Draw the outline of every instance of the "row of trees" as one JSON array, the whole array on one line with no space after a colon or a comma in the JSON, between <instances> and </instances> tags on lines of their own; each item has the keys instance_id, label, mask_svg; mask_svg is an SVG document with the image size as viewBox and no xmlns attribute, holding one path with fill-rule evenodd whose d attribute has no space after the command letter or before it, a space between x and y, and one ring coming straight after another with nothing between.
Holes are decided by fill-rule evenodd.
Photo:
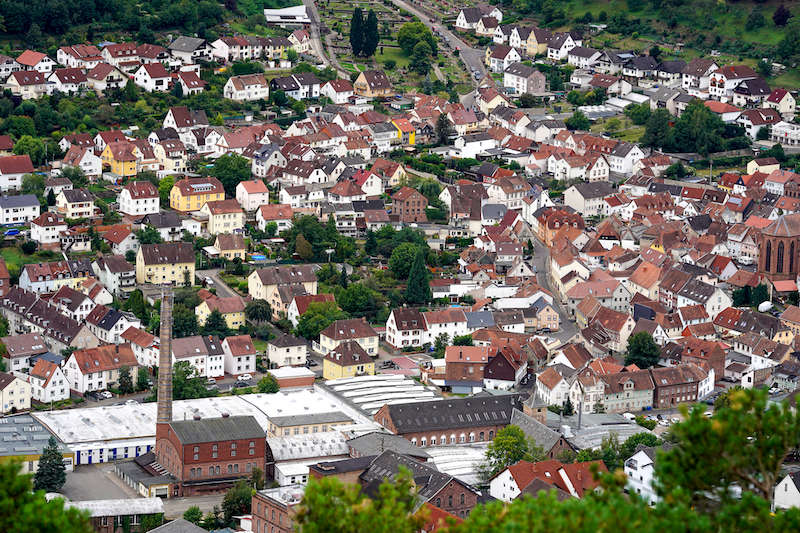
<instances>
[{"instance_id":1,"label":"row of trees","mask_svg":"<svg viewBox=\"0 0 800 533\"><path fill-rule=\"evenodd\" d=\"M421 22L409 22L402 25L397 35L398 43L406 56L411 59L410 65L413 70L423 75L427 74L431 68L431 64L438 54L437 42L429 28Z\"/></svg>"},{"instance_id":2,"label":"row of trees","mask_svg":"<svg viewBox=\"0 0 800 533\"><path fill-rule=\"evenodd\" d=\"M351 19L350 30L350 43L352 52L354 56L359 56L370 57L374 55L377 49L380 39L377 16L371 8L365 18L361 7L355 8Z\"/></svg>"}]
</instances>

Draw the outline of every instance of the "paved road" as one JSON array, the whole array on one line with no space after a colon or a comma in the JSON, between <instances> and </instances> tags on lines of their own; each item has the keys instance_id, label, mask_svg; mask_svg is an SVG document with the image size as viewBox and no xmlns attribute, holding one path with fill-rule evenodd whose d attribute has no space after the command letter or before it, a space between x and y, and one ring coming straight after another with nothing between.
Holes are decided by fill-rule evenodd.
<instances>
[{"instance_id":1,"label":"paved road","mask_svg":"<svg viewBox=\"0 0 800 533\"><path fill-rule=\"evenodd\" d=\"M349 73L343 70L334 54L327 54L323 47L319 29L321 20L314 0L303 0L304 6L306 7L308 15L311 21L310 27L311 29L311 44L315 54L319 57L321 62L326 66L331 66L336 70L338 75L349 80ZM330 45L326 35L326 42Z\"/></svg>"},{"instance_id":2,"label":"paved road","mask_svg":"<svg viewBox=\"0 0 800 533\"><path fill-rule=\"evenodd\" d=\"M459 56L467 68L471 80L476 83L472 75L473 71L477 70L482 76L487 72L484 63L484 51L479 49L472 48L460 39L443 24L439 21L431 22L431 16L415 7L401 0L392 0L393 4L415 15L428 27L432 30L436 30L443 36L448 38L450 43L453 48L457 47L460 49Z\"/></svg>"},{"instance_id":3,"label":"paved road","mask_svg":"<svg viewBox=\"0 0 800 533\"><path fill-rule=\"evenodd\" d=\"M122 483L113 473L113 464L106 463L93 465L80 465L72 472L67 473L66 482L59 492L72 501L82 501L108 499L125 499L138 497L134 491Z\"/></svg>"},{"instance_id":4,"label":"paved road","mask_svg":"<svg viewBox=\"0 0 800 533\"><path fill-rule=\"evenodd\" d=\"M207 270L198 270L196 273L198 277L203 276L207 276L212 279L214 283L213 287L217 289L217 295L221 297L226 297L241 296L228 286L219 276L222 269L209 269Z\"/></svg>"},{"instance_id":5,"label":"paved road","mask_svg":"<svg viewBox=\"0 0 800 533\"><path fill-rule=\"evenodd\" d=\"M224 497L224 493L215 494L189 497L163 499L165 519L174 519L182 517L184 512L191 506L197 506L205 514L211 512L215 506L221 507L222 501Z\"/></svg>"},{"instance_id":6,"label":"paved road","mask_svg":"<svg viewBox=\"0 0 800 533\"><path fill-rule=\"evenodd\" d=\"M552 288L549 275L549 249L540 241L535 236L532 241L534 245L534 253L532 261L537 273L537 280L539 285L551 292L553 296L555 306L560 318L560 327L559 331L550 335L557 338L563 342L569 341L573 336L578 335L579 331L575 322L570 319L568 314L559 301L556 295L556 291Z\"/></svg>"}]
</instances>

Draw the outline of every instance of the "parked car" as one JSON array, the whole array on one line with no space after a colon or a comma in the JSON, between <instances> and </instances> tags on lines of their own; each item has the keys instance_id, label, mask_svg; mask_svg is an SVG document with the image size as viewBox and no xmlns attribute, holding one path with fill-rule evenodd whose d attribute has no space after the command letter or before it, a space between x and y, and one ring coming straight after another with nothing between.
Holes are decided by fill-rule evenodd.
<instances>
[{"instance_id":1,"label":"parked car","mask_svg":"<svg viewBox=\"0 0 800 533\"><path fill-rule=\"evenodd\" d=\"M137 400L133 399L129 399L124 402L125 405L138 405L139 403Z\"/></svg>"},{"instance_id":2,"label":"parked car","mask_svg":"<svg viewBox=\"0 0 800 533\"><path fill-rule=\"evenodd\" d=\"M102 391L100 394L103 399L109 399L113 398L113 394L109 391Z\"/></svg>"},{"instance_id":3,"label":"parked car","mask_svg":"<svg viewBox=\"0 0 800 533\"><path fill-rule=\"evenodd\" d=\"M216 384L216 379L212 377L210 378L208 378L206 382L207 385L211 385Z\"/></svg>"},{"instance_id":4,"label":"parked car","mask_svg":"<svg viewBox=\"0 0 800 533\"><path fill-rule=\"evenodd\" d=\"M627 412L626 412L622 414L622 416L629 420L635 420L636 416L634 414Z\"/></svg>"},{"instance_id":5,"label":"parked car","mask_svg":"<svg viewBox=\"0 0 800 533\"><path fill-rule=\"evenodd\" d=\"M239 380L242 381L246 381L248 382L253 380L253 378L249 373L247 374L243 374L239 376Z\"/></svg>"},{"instance_id":6,"label":"parked car","mask_svg":"<svg viewBox=\"0 0 800 533\"><path fill-rule=\"evenodd\" d=\"M234 385L234 387L248 387L252 385L248 382L237 380Z\"/></svg>"}]
</instances>

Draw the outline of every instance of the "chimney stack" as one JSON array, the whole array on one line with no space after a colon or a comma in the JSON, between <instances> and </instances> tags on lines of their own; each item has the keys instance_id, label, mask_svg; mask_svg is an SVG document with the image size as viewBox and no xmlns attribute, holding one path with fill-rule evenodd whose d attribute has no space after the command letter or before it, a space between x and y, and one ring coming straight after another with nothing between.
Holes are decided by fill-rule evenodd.
<instances>
[{"instance_id":1,"label":"chimney stack","mask_svg":"<svg viewBox=\"0 0 800 533\"><path fill-rule=\"evenodd\" d=\"M173 295L171 287L164 287L162 291L160 318L160 344L157 398L158 402L157 413L157 423L170 423L172 419L172 367L171 352L172 330L172 311Z\"/></svg>"}]
</instances>

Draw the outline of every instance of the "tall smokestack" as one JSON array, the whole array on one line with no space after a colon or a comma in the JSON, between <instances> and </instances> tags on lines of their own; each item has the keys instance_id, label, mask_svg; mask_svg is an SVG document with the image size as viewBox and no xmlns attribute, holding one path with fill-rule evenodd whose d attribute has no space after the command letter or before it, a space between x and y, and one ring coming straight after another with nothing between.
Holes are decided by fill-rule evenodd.
<instances>
[{"instance_id":1,"label":"tall smokestack","mask_svg":"<svg viewBox=\"0 0 800 533\"><path fill-rule=\"evenodd\" d=\"M172 419L172 365L171 352L172 330L172 313L173 295L171 287L162 288L160 318L160 347L157 397L158 401L157 416L157 423L170 423Z\"/></svg>"}]
</instances>

